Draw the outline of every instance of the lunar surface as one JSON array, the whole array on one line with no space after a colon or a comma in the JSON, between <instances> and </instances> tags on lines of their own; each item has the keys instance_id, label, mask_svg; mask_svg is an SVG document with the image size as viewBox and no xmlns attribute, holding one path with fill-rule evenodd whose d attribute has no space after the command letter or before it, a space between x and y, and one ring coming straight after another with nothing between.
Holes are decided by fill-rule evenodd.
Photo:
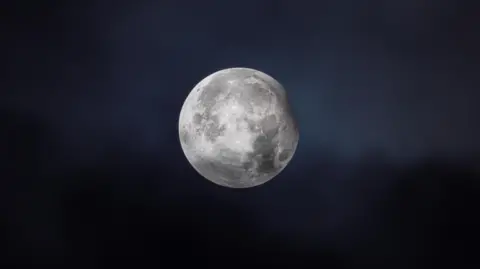
<instances>
[{"instance_id":1,"label":"lunar surface","mask_svg":"<svg viewBox=\"0 0 480 269\"><path fill-rule=\"evenodd\" d=\"M280 83L265 73L250 68L229 68L214 73L205 78L196 85L187 97L181 109L179 121L179 135L181 146L186 157L197 172L210 181L221 186L233 188L247 188L260 185L272 179L282 171L292 158L297 147L299 136L297 125L290 109L285 90Z\"/></svg>"}]
</instances>

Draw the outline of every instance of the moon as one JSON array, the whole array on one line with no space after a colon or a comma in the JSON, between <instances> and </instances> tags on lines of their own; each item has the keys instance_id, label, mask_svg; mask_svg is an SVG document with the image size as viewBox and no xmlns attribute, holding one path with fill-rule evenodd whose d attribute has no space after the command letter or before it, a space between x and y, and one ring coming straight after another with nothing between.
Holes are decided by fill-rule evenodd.
<instances>
[{"instance_id":1,"label":"moon","mask_svg":"<svg viewBox=\"0 0 480 269\"><path fill-rule=\"evenodd\" d=\"M214 73L201 80L191 91L184 102L179 117L179 138L182 149L187 159L196 171L206 179L218 185L231 188L250 188L266 183L275 177L285 168L292 158L298 145L299 135L298 128L287 99L286 91L280 83L270 76L258 70L247 68L228 68Z\"/></svg>"}]
</instances>

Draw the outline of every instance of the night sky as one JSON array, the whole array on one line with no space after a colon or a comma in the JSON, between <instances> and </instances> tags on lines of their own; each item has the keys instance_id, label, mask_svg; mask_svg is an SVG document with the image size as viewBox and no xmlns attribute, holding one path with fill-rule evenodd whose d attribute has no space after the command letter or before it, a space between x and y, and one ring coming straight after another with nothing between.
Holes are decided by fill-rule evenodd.
<instances>
[{"instance_id":1,"label":"night sky","mask_svg":"<svg viewBox=\"0 0 480 269\"><path fill-rule=\"evenodd\" d=\"M480 186L480 43L479 4L474 1L449 0L423 1L340 0L146 1L18 1L2 1L0 56L7 69L0 74L0 214L1 242L8 250L0 255L2 264L31 266L59 264L67 268L102 268L130 264L135 268L164 268L195 265L212 267L280 265L332 268L436 268L441 265L473 269L478 262ZM292 161L278 177L260 187L243 190L224 189L202 178L186 160L180 146L177 127L181 105L192 88L206 75L227 67L251 67L271 75L284 85L300 129L300 142Z\"/></svg>"}]
</instances>

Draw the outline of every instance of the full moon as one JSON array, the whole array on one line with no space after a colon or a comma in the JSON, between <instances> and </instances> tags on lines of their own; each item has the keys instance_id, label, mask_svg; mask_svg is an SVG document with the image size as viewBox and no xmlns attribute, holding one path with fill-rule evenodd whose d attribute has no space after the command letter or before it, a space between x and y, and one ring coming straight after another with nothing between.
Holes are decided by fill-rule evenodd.
<instances>
[{"instance_id":1,"label":"full moon","mask_svg":"<svg viewBox=\"0 0 480 269\"><path fill-rule=\"evenodd\" d=\"M257 186L269 181L279 174L291 160L297 147L299 136L297 125L289 105L286 92L282 85L272 77L260 71L248 68L230 68L215 72L199 82L188 95L181 109L179 120L179 136L182 149L189 162L200 175L212 182L221 186L232 188L248 188Z\"/></svg>"}]
</instances>

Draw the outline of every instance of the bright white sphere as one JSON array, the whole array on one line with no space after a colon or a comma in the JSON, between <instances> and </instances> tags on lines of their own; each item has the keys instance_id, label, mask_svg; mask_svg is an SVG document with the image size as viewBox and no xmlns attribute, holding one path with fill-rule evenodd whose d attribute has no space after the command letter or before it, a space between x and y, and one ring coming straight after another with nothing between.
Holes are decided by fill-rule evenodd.
<instances>
[{"instance_id":1,"label":"bright white sphere","mask_svg":"<svg viewBox=\"0 0 480 269\"><path fill-rule=\"evenodd\" d=\"M191 165L204 177L212 182L222 186L233 188L247 188L257 186L270 180L280 173L290 161L293 156L297 146L299 137L298 128L289 106L285 90L277 81L265 73L250 68L229 68L214 73L205 78L196 85L185 100L180 113L179 124L179 134L182 149Z\"/></svg>"}]
</instances>

